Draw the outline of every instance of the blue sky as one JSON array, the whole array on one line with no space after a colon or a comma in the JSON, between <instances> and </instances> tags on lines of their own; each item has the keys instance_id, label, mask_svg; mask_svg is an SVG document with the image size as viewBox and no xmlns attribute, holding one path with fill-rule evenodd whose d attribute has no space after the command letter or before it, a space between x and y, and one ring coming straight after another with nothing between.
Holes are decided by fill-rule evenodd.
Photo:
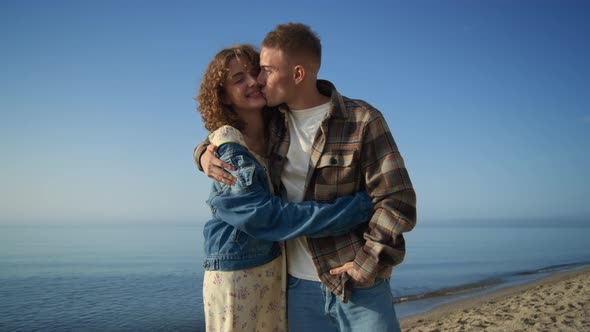
<instances>
[{"instance_id":1,"label":"blue sky","mask_svg":"<svg viewBox=\"0 0 590 332\"><path fill-rule=\"evenodd\" d=\"M365 100L383 111L405 160L418 195L419 222L430 223L457 220L544 220L557 224L570 219L590 220L590 108L590 4L582 1L365 1L349 5L307 0L295 2L221 2L206 4L196 1L1 1L0 6L0 223L169 222L205 222L209 213L205 203L211 181L194 168L191 150L206 135L194 99L204 69L218 49L243 41L257 45L277 24L292 21L308 23L322 38L324 56L320 77L331 80L344 95Z\"/></svg>"}]
</instances>

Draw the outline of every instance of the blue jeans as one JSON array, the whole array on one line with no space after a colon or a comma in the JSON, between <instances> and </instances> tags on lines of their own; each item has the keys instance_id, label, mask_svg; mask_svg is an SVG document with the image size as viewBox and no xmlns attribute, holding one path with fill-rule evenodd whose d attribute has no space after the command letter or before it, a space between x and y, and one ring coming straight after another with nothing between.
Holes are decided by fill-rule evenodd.
<instances>
[{"instance_id":1,"label":"blue jeans","mask_svg":"<svg viewBox=\"0 0 590 332\"><path fill-rule=\"evenodd\" d=\"M380 332L384 331L399 332L400 326L395 312L391 290L387 279L377 279L374 286L366 288L354 288L348 302L343 303L329 290L322 283L300 279L289 275L288 280L288 326L290 332L314 332L347 331L354 332L361 331Z\"/></svg>"}]
</instances>

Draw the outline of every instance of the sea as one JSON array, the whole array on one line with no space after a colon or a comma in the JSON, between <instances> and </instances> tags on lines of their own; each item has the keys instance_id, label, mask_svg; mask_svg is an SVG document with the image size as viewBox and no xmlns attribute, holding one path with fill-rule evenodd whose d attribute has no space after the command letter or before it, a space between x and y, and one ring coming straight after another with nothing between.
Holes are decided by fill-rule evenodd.
<instances>
[{"instance_id":1,"label":"sea","mask_svg":"<svg viewBox=\"0 0 590 332\"><path fill-rule=\"evenodd\" d=\"M0 331L204 331L204 322L202 300L203 223L179 224L163 222L159 224L90 224L81 222L76 225L0 225ZM559 271L590 267L590 222L549 224L476 222L419 224L412 232L406 234L407 254L404 262L395 269L390 282L395 299L398 318L430 310L440 304L528 281Z\"/></svg>"}]
</instances>

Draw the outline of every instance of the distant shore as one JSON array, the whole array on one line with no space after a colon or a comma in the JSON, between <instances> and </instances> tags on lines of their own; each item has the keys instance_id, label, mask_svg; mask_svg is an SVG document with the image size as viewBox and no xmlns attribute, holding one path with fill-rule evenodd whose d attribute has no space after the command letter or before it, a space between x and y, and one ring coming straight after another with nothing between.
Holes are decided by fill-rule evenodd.
<instances>
[{"instance_id":1,"label":"distant shore","mask_svg":"<svg viewBox=\"0 0 590 332\"><path fill-rule=\"evenodd\" d=\"M401 319L402 330L407 332L428 331L515 331L519 330L534 331L575 331L590 330L590 267L578 270L559 272L532 282L502 289L479 296L442 305L428 312L406 317Z\"/></svg>"}]
</instances>

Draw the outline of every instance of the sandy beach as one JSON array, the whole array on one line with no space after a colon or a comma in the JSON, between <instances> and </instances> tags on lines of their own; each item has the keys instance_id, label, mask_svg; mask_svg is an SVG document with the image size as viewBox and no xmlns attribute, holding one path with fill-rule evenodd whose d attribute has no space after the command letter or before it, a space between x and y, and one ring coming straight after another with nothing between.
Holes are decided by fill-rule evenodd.
<instances>
[{"instance_id":1,"label":"sandy beach","mask_svg":"<svg viewBox=\"0 0 590 332\"><path fill-rule=\"evenodd\" d=\"M562 272L522 285L503 289L478 297L464 300L440 306L429 312L407 317L401 320L402 330L407 332L430 331L590 331L590 267L582 270Z\"/></svg>"}]
</instances>

